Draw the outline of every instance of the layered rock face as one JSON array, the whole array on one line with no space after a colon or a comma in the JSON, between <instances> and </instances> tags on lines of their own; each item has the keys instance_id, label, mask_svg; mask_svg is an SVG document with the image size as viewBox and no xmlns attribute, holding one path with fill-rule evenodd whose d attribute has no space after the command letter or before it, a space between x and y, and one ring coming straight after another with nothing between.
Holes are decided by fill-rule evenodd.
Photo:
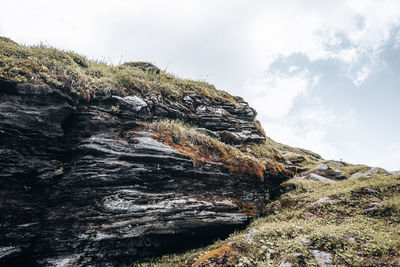
<instances>
[{"instance_id":1,"label":"layered rock face","mask_svg":"<svg viewBox=\"0 0 400 267\"><path fill-rule=\"evenodd\" d=\"M269 192L289 176L283 172L279 175L266 173L263 182L256 175L231 173L221 162L205 162L194 165L190 158L156 140L139 123L160 118L184 119L225 142L236 145L245 143L262 141L265 137L254 122L255 111L239 98L238 105L217 100L205 99L197 95L189 95L177 100L147 96L126 96L116 95L106 98L99 97L89 102L83 101L74 95L45 85L20 84L0 78L0 264L9 266L62 265L84 266L88 265L113 266L131 262L136 259L180 250L225 235L246 224L251 216L256 215L269 198Z\"/></svg>"}]
</instances>

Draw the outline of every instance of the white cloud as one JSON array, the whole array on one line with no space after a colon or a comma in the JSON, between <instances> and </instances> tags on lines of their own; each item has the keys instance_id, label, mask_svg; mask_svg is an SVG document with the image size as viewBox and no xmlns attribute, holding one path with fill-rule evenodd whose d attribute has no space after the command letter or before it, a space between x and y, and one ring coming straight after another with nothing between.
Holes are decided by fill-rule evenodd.
<instances>
[{"instance_id":1,"label":"white cloud","mask_svg":"<svg viewBox=\"0 0 400 267\"><path fill-rule=\"evenodd\" d=\"M110 57L112 62L117 64L122 54L125 60L146 59L154 62L162 67L173 61L169 69L184 76L196 78L200 75L208 75L212 82L222 89L234 91L243 90L245 82L240 80L252 79L253 74L261 69L268 69L271 63L279 56L287 57L295 53L301 53L308 56L311 61L334 59L343 63L347 76L358 84L362 83L372 71L372 67L378 60L381 48L390 36L390 30L399 24L400 12L400 1L395 0L369 1L293 1L228 1L194 0L190 1L176 0L167 1L157 0L113 1L112 5L107 1L87 1L16 0L3 2L0 23L1 34L8 36L20 42L35 43L46 40L51 45L68 49L73 49L97 58L104 56ZM365 65L369 66L370 72L362 71Z\"/></svg>"},{"instance_id":2,"label":"white cloud","mask_svg":"<svg viewBox=\"0 0 400 267\"><path fill-rule=\"evenodd\" d=\"M352 108L343 114L339 115L334 109L317 99L308 103L309 105L288 114L281 118L272 118L269 116L259 116L267 135L279 142L293 146L305 148L321 154L325 159L338 159L343 158L344 153L338 149L334 142L335 138L332 140L332 134L338 131L343 132L347 131L353 128L356 120L356 114Z\"/></svg>"},{"instance_id":3,"label":"white cloud","mask_svg":"<svg viewBox=\"0 0 400 267\"><path fill-rule=\"evenodd\" d=\"M267 3L268 9L260 9L258 16L254 16L251 26L250 37L256 52L263 55L260 59L268 66L279 56L287 57L295 53L301 53L308 56L311 61L334 59L342 62L348 77L359 86L371 72L372 67L379 62L379 58L382 46L388 41L392 29L400 24L400 1L379 1L360 1L308 2L300 1L281 2L271 5Z\"/></svg>"},{"instance_id":4,"label":"white cloud","mask_svg":"<svg viewBox=\"0 0 400 267\"><path fill-rule=\"evenodd\" d=\"M391 170L400 170L400 143L393 143L389 148L390 154L389 154L390 156L388 160L390 161L389 164L387 164Z\"/></svg>"},{"instance_id":5,"label":"white cloud","mask_svg":"<svg viewBox=\"0 0 400 267\"><path fill-rule=\"evenodd\" d=\"M321 106L318 106L314 107L306 107L301 110L297 115L296 113L297 119L297 120L307 122L307 123L311 122L315 124L323 125L327 125L333 123L337 118L332 108L328 108Z\"/></svg>"},{"instance_id":6,"label":"white cloud","mask_svg":"<svg viewBox=\"0 0 400 267\"><path fill-rule=\"evenodd\" d=\"M266 130L266 134L276 141L296 147L306 148L321 154L324 158L331 159L338 159L340 154L338 150L335 148L334 144L326 141L327 130L322 127L307 127L292 121L284 120L275 120L277 121L264 120L261 116L261 119Z\"/></svg>"},{"instance_id":7,"label":"white cloud","mask_svg":"<svg viewBox=\"0 0 400 267\"><path fill-rule=\"evenodd\" d=\"M394 37L395 41L394 48L396 48L400 47L400 29L397 29L397 31L395 35L395 39Z\"/></svg>"},{"instance_id":8,"label":"white cloud","mask_svg":"<svg viewBox=\"0 0 400 267\"><path fill-rule=\"evenodd\" d=\"M366 80L370 73L371 72L370 67L371 66L365 65L356 73L354 78L352 79L355 85L358 86L360 85Z\"/></svg>"},{"instance_id":9,"label":"white cloud","mask_svg":"<svg viewBox=\"0 0 400 267\"><path fill-rule=\"evenodd\" d=\"M250 103L261 115L273 118L281 118L287 115L292 107L295 99L297 97L305 92L315 80L307 71L298 71L294 74L292 69L291 75L284 74L277 72L270 72L266 74L265 80L254 83L249 85L247 94L252 96L247 98Z\"/></svg>"},{"instance_id":10,"label":"white cloud","mask_svg":"<svg viewBox=\"0 0 400 267\"><path fill-rule=\"evenodd\" d=\"M365 158L363 159L364 163L370 166L382 167L388 170L389 171L399 171L400 169L400 145L399 143L395 143L385 149L384 149L376 154L372 155L372 157Z\"/></svg>"}]
</instances>

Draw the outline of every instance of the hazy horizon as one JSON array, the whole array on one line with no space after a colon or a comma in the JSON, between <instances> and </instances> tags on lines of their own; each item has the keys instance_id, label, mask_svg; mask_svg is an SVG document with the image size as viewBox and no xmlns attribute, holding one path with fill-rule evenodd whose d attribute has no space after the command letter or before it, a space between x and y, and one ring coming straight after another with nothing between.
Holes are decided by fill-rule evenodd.
<instances>
[{"instance_id":1,"label":"hazy horizon","mask_svg":"<svg viewBox=\"0 0 400 267\"><path fill-rule=\"evenodd\" d=\"M57 48L76 51L93 59L102 60L112 64L128 61L149 61L179 77L201 80L214 84L217 88L242 97L256 110L267 135L276 141L293 146L309 149L320 154L325 158L382 167L391 170L400 170L400 87L400 1L224 1L114 1L110 4L104 1L16 1L3 2L3 13L0 19L0 36L8 37L17 42L29 45L43 43Z\"/></svg>"}]
</instances>

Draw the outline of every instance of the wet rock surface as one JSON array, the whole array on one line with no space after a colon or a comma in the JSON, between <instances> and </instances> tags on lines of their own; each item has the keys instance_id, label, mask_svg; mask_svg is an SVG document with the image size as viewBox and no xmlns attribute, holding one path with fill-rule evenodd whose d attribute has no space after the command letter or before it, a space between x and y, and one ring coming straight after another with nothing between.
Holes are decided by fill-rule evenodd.
<instances>
[{"instance_id":1,"label":"wet rock surface","mask_svg":"<svg viewBox=\"0 0 400 267\"><path fill-rule=\"evenodd\" d=\"M241 100L238 105L200 98L196 95L185 96L182 100L159 99L149 96L127 96L117 95L105 99L97 98L87 103L75 96L50 87L15 83L0 78L0 213L0 265L23 266L41 265L50 266L65 265L82 266L89 265L112 266L130 262L139 258L155 256L168 252L180 251L227 235L235 229L245 226L251 216L243 207L251 207L253 211L264 205L269 198L271 190L288 177L265 174L264 181L251 174L233 174L220 162L200 163L195 165L188 157L157 141L141 127L140 122L159 118L184 119L228 143L236 144L264 141L264 136L255 123L255 111Z\"/></svg>"}]
</instances>

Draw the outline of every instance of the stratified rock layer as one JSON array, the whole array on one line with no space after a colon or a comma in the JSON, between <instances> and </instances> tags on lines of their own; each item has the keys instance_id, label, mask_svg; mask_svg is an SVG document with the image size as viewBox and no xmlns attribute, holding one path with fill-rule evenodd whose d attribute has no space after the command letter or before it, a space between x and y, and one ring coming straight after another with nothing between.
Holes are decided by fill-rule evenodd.
<instances>
[{"instance_id":1,"label":"stratified rock layer","mask_svg":"<svg viewBox=\"0 0 400 267\"><path fill-rule=\"evenodd\" d=\"M237 105L191 95L175 101L165 98L114 95L106 99L98 98L86 103L73 95L52 87L14 83L0 78L0 264L10 265L116 265L136 259L186 248L224 235L245 224L253 213L246 212L251 206L252 212L263 206L268 199L270 191L288 176L265 173L264 181L251 174L233 175L221 162L199 163L195 166L188 157L154 139L137 123L164 117L173 119L182 118L229 143L237 144L265 140L254 121L255 111L239 98Z\"/></svg>"}]
</instances>

